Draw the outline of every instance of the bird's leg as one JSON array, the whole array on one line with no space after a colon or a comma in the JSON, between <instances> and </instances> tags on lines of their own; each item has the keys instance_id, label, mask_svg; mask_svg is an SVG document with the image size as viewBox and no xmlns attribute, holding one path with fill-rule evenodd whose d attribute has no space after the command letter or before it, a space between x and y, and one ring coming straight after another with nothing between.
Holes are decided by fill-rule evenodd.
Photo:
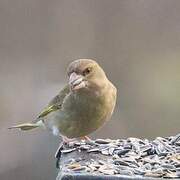
<instances>
[{"instance_id":1,"label":"bird's leg","mask_svg":"<svg viewBox=\"0 0 180 180\"><path fill-rule=\"evenodd\" d=\"M67 144L74 141L74 139L71 139L64 136L62 136L63 142L65 144Z\"/></svg>"},{"instance_id":2,"label":"bird's leg","mask_svg":"<svg viewBox=\"0 0 180 180\"><path fill-rule=\"evenodd\" d=\"M90 138L88 136L85 136L80 138L81 140L85 140L89 143L94 144L94 141Z\"/></svg>"},{"instance_id":3,"label":"bird's leg","mask_svg":"<svg viewBox=\"0 0 180 180\"><path fill-rule=\"evenodd\" d=\"M89 136L85 136L81 138L88 141L92 141L91 138L87 137Z\"/></svg>"}]
</instances>

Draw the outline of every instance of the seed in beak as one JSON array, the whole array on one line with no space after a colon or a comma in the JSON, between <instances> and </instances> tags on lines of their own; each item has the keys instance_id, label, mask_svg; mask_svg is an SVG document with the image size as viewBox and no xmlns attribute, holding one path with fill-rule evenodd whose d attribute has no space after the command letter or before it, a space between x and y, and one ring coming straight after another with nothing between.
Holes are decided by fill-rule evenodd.
<instances>
[{"instance_id":1,"label":"seed in beak","mask_svg":"<svg viewBox=\"0 0 180 180\"><path fill-rule=\"evenodd\" d=\"M85 87L85 82L83 81L84 79L85 78L81 75L79 75L74 72L70 75L69 82L70 85L72 90L75 90Z\"/></svg>"}]
</instances>

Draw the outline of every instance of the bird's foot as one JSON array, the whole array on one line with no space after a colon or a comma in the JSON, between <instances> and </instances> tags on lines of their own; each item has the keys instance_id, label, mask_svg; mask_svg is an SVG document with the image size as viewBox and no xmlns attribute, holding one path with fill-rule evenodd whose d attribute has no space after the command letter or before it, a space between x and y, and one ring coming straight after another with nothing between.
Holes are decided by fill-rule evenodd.
<instances>
[{"instance_id":1,"label":"bird's foot","mask_svg":"<svg viewBox=\"0 0 180 180\"><path fill-rule=\"evenodd\" d=\"M87 141L92 141L92 139L87 136L82 137L79 139L82 139L83 141L83 139Z\"/></svg>"},{"instance_id":2,"label":"bird's foot","mask_svg":"<svg viewBox=\"0 0 180 180\"><path fill-rule=\"evenodd\" d=\"M77 139L75 138L71 139L64 136L60 137L62 138L62 140L55 154L55 158L57 159L56 162L56 168L59 168L59 164L62 152L61 154L61 152L64 148L68 147L72 146L70 147L74 146L74 145L77 141Z\"/></svg>"},{"instance_id":3,"label":"bird's foot","mask_svg":"<svg viewBox=\"0 0 180 180\"><path fill-rule=\"evenodd\" d=\"M89 142L93 141L87 136L84 136L79 138L80 140L84 140Z\"/></svg>"},{"instance_id":4,"label":"bird's foot","mask_svg":"<svg viewBox=\"0 0 180 180\"><path fill-rule=\"evenodd\" d=\"M64 147L72 147L76 144L75 143L79 142L79 140L84 140L88 143L91 144L95 144L95 142L87 136L82 137L78 138L73 138L71 139L64 136L62 137L62 141L59 146L55 154L55 158L57 159L56 164L56 168L59 168L59 164L62 152L61 154L61 150L62 151Z\"/></svg>"},{"instance_id":5,"label":"bird's foot","mask_svg":"<svg viewBox=\"0 0 180 180\"><path fill-rule=\"evenodd\" d=\"M80 140L84 140L88 142L93 143L94 141L90 138L87 136L80 137L78 138L73 138L71 139L63 136L63 141L64 145L69 145L73 146L71 145L79 141Z\"/></svg>"},{"instance_id":6,"label":"bird's foot","mask_svg":"<svg viewBox=\"0 0 180 180\"><path fill-rule=\"evenodd\" d=\"M79 139L84 140L88 143L93 145L94 144L95 144L94 140L93 140L87 136L83 136L85 137L82 137Z\"/></svg>"},{"instance_id":7,"label":"bird's foot","mask_svg":"<svg viewBox=\"0 0 180 180\"><path fill-rule=\"evenodd\" d=\"M62 137L63 141L63 144L66 145L70 144L71 143L76 141L78 139L74 138L71 139L64 136Z\"/></svg>"}]
</instances>

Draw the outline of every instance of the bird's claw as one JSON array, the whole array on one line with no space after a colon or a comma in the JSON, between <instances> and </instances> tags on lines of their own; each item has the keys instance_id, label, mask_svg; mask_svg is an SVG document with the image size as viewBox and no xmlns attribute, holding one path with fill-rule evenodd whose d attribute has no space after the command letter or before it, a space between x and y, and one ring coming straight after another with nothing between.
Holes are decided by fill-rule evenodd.
<instances>
[{"instance_id":1,"label":"bird's claw","mask_svg":"<svg viewBox=\"0 0 180 180\"><path fill-rule=\"evenodd\" d=\"M73 146L78 140L79 139L79 140L83 140L87 141L87 143L91 144L95 144L95 142L87 136L83 136L85 137L79 137L81 138L75 139L77 138L71 139L64 137L63 136L63 140L60 144L55 154L56 162L56 168L60 169L59 168L59 164L62 152L61 151L65 148L63 147Z\"/></svg>"}]
</instances>

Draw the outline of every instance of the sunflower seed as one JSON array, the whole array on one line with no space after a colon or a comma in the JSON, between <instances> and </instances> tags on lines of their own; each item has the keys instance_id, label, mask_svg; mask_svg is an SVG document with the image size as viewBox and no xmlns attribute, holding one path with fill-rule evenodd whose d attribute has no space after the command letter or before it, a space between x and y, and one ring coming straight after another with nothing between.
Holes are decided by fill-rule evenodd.
<instances>
[{"instance_id":1,"label":"sunflower seed","mask_svg":"<svg viewBox=\"0 0 180 180\"><path fill-rule=\"evenodd\" d=\"M65 153L69 153L75 151L77 149L75 148L71 148L73 149L69 149L61 150L61 152L65 154Z\"/></svg>"},{"instance_id":2,"label":"sunflower seed","mask_svg":"<svg viewBox=\"0 0 180 180\"><path fill-rule=\"evenodd\" d=\"M93 152L100 152L100 149L98 148L92 148L94 149L90 149L86 152L90 152L88 153Z\"/></svg>"},{"instance_id":3,"label":"sunflower seed","mask_svg":"<svg viewBox=\"0 0 180 180\"><path fill-rule=\"evenodd\" d=\"M111 140L107 139L97 139L96 138L95 143L102 144L108 144L112 141Z\"/></svg>"},{"instance_id":4,"label":"sunflower seed","mask_svg":"<svg viewBox=\"0 0 180 180\"><path fill-rule=\"evenodd\" d=\"M165 178L180 178L180 133L179 135L162 138L164 137L158 137L151 141L147 139L132 138L112 140L108 139L98 139L90 143L85 141L81 141L72 143L68 146L64 146L61 150L62 154L74 153L74 151L79 153L83 153L85 156L73 158L69 160L65 160L66 166L65 166L69 171L80 172L101 173L107 175L115 175L113 174L122 175L148 177L156 178L160 177ZM88 160L86 157L89 157ZM86 152L88 155L86 156Z\"/></svg>"}]
</instances>

